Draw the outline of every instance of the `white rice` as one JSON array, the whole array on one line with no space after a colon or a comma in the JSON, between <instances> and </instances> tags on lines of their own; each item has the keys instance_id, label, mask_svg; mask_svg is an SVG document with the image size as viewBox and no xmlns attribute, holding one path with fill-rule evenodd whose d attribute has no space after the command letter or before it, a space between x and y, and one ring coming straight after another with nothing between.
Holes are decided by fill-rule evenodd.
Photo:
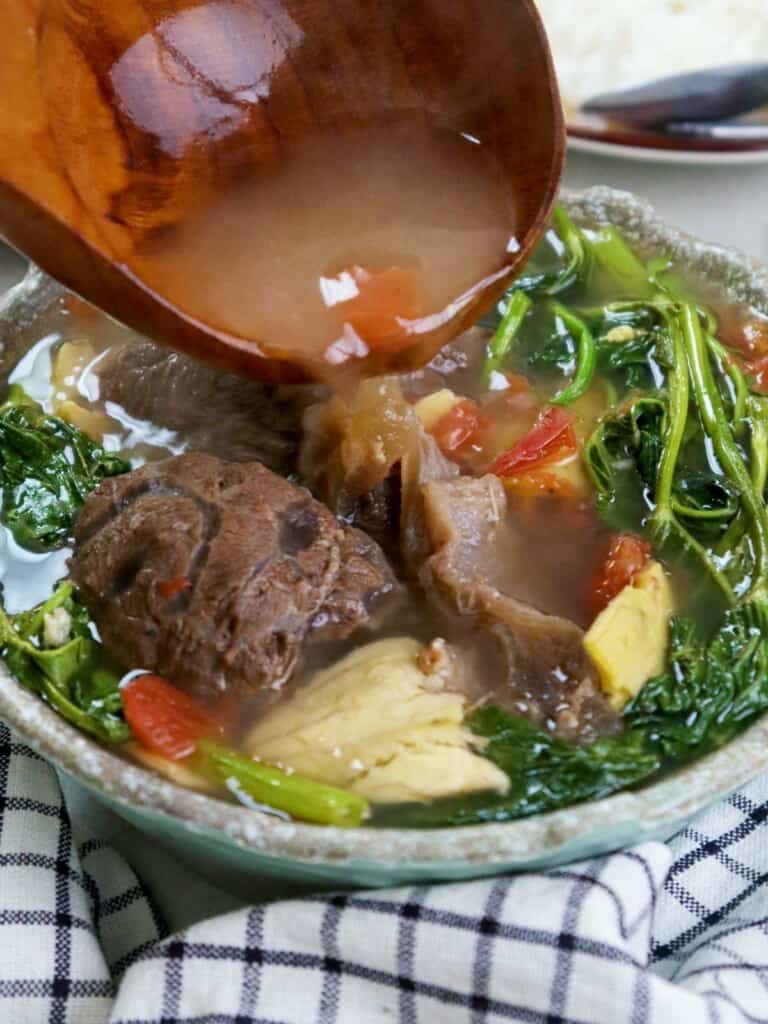
<instances>
[{"instance_id":1,"label":"white rice","mask_svg":"<svg viewBox=\"0 0 768 1024\"><path fill-rule=\"evenodd\" d=\"M537 0L549 35L566 108L574 109L587 99L599 94L633 86L672 74L741 62L768 61L768 0Z\"/></svg>"}]
</instances>

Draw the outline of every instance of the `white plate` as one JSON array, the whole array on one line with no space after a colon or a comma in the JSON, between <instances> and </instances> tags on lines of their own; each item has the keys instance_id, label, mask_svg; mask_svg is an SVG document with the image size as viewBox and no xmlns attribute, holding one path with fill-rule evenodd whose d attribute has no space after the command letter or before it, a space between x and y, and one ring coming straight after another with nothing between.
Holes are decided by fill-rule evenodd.
<instances>
[{"instance_id":1,"label":"white plate","mask_svg":"<svg viewBox=\"0 0 768 1024\"><path fill-rule=\"evenodd\" d=\"M568 146L572 151L642 162L648 162L683 165L715 165L724 166L768 164L768 148L754 150L696 150L664 149L634 145L625 145L594 139L584 138L568 133Z\"/></svg>"}]
</instances>

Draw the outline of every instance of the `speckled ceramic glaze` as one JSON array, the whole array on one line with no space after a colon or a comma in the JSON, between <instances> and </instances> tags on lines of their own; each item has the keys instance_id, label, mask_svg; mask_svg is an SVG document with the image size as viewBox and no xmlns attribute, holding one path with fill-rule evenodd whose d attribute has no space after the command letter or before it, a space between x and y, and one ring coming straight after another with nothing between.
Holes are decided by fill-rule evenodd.
<instances>
[{"instance_id":1,"label":"speckled ceramic glaze","mask_svg":"<svg viewBox=\"0 0 768 1024\"><path fill-rule=\"evenodd\" d=\"M637 791L621 793L600 801L511 823L427 831L357 829L346 830L291 823L182 789L122 760L72 728L33 695L25 691L0 666L0 716L36 750L128 820L197 864L233 878L268 878L314 886L379 886L409 882L467 878L568 862L672 833L696 812L738 787L768 765L768 715L720 751ZM614 222L642 251L664 252L732 298L738 298L768 312L768 272L737 253L690 238L660 223L647 205L625 193L599 188L563 197L578 222ZM6 343L20 322L31 323L37 310L50 301L52 285L34 272L0 307L0 331Z\"/></svg>"}]
</instances>

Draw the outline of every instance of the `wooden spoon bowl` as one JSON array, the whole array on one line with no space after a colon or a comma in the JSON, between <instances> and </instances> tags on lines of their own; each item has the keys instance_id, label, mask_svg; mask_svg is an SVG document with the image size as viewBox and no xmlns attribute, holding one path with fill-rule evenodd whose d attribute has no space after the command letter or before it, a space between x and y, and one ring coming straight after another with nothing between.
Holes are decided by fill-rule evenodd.
<instances>
[{"instance_id":1,"label":"wooden spoon bowl","mask_svg":"<svg viewBox=\"0 0 768 1024\"><path fill-rule=\"evenodd\" d=\"M424 123L480 139L498 161L517 208L516 251L499 253L498 269L474 293L407 349L371 362L368 372L419 365L499 298L545 228L561 174L564 146L562 114L548 46L532 0L108 0L9 0L4 15L0 68L0 233L55 278L136 330L222 369L270 380L294 379L303 372L290 351L278 350L273 339L248 339L210 325L175 305L162 287L143 279L139 254L148 236L172 229L267 163L279 167L286 148L313 133L383 120L400 111L423 118Z\"/></svg>"}]
</instances>

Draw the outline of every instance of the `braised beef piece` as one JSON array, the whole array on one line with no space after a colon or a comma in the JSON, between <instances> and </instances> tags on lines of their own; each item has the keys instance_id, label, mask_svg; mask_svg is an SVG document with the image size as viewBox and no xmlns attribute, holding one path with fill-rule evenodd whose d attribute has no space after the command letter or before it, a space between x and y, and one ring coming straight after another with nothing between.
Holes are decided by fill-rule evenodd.
<instances>
[{"instance_id":1,"label":"braised beef piece","mask_svg":"<svg viewBox=\"0 0 768 1024\"><path fill-rule=\"evenodd\" d=\"M585 742L619 729L619 718L603 695L594 670L583 647L583 629L573 621L515 597L515 576L523 580L531 575L531 552L515 540L515 519L508 516L506 489L495 475L478 479L466 477L429 483L424 487L424 521L432 554L423 564L418 578L428 594L443 608L451 609L474 622L480 630L494 638L505 669L497 679L492 671L484 675L478 697L492 692L493 702L548 726L564 738Z\"/></svg>"},{"instance_id":2,"label":"braised beef piece","mask_svg":"<svg viewBox=\"0 0 768 1024\"><path fill-rule=\"evenodd\" d=\"M301 434L301 422L305 408L324 394L324 389L313 386L278 387L217 372L186 356L137 338L128 344L113 348L97 367L101 398L121 406L133 417L176 432L188 449L203 451L231 461L258 461L283 475L294 472Z\"/></svg>"},{"instance_id":3,"label":"braised beef piece","mask_svg":"<svg viewBox=\"0 0 768 1024\"><path fill-rule=\"evenodd\" d=\"M76 525L71 575L108 648L126 665L150 669L203 697L234 688L277 688L291 675L307 645L337 642L381 618L399 590L380 548L360 532L338 523L334 515L308 493L257 463L227 463L206 454L191 453L142 467L128 474L105 481L88 499Z\"/></svg>"},{"instance_id":4,"label":"braised beef piece","mask_svg":"<svg viewBox=\"0 0 768 1024\"><path fill-rule=\"evenodd\" d=\"M277 387L214 371L190 358L143 339L132 339L128 344L115 346L97 366L101 399L120 405L133 417L178 433L178 440L192 450L203 451L231 461L258 461L275 471L288 476L295 471L302 431L302 417L309 406L327 398L327 389L313 385ZM474 328L440 352L428 367L401 378L403 389L413 398L451 384L453 377L459 390L462 376L475 374L484 354L487 332Z\"/></svg>"}]
</instances>

